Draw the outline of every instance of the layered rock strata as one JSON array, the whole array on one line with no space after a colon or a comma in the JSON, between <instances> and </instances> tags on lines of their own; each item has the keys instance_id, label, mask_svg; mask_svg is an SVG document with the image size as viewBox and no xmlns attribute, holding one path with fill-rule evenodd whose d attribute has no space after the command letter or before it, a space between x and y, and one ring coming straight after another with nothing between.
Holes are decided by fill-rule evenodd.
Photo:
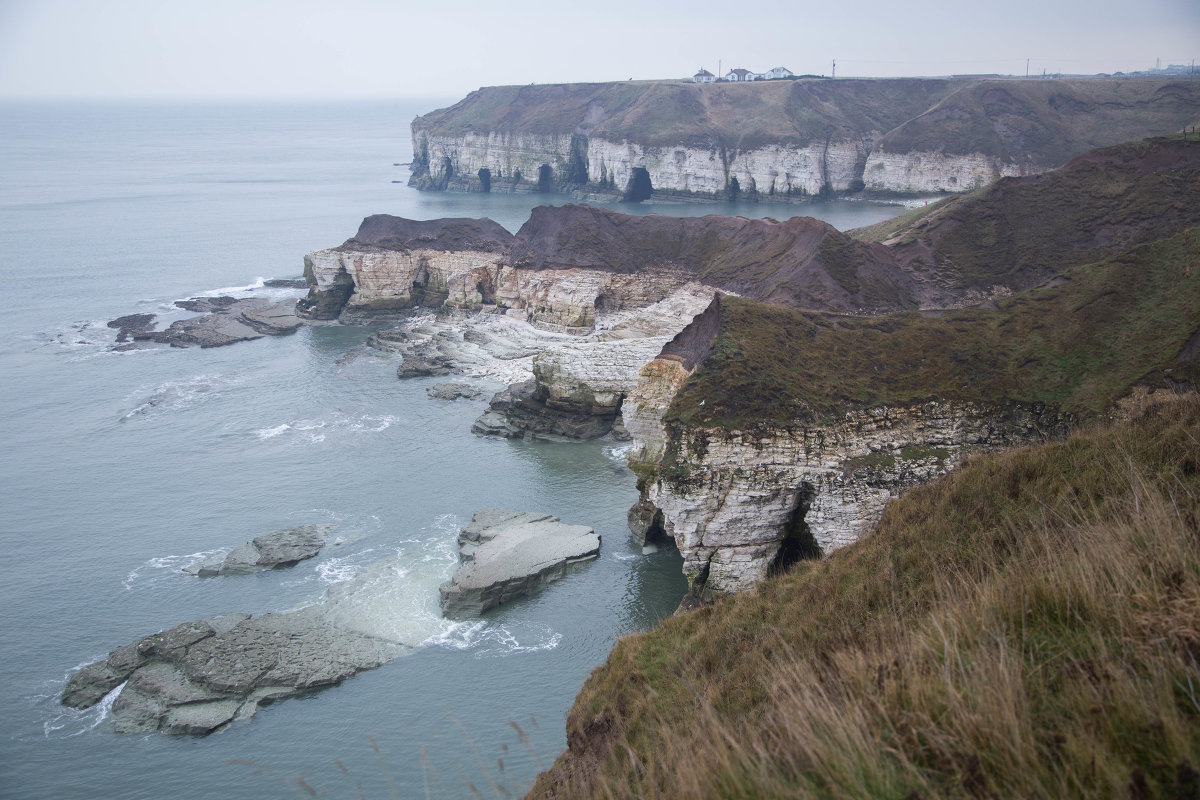
<instances>
[{"instance_id":1,"label":"layered rock strata","mask_svg":"<svg viewBox=\"0 0 1200 800\"><path fill-rule=\"evenodd\" d=\"M741 84L660 82L491 87L478 90L453 106L422 116L412 123L413 153L411 184L423 189L508 192L574 190L623 194L630 200L652 195L702 199L804 199L860 190L902 194L970 191L1005 176L1026 175L1050 169L1087 150L1152 135L1171 133L1194 123L1200 92L1193 82L1178 80L1057 79L954 79L830 80L821 78Z\"/></svg>"},{"instance_id":2,"label":"layered rock strata","mask_svg":"<svg viewBox=\"0 0 1200 800\"><path fill-rule=\"evenodd\" d=\"M500 509L485 509L475 513L471 521L458 536L461 566L452 578L441 586L440 595L444 616L456 619L475 617L492 608L536 591L546 584L562 577L569 565L598 557L601 538L590 527L566 524L549 515Z\"/></svg>"},{"instance_id":3,"label":"layered rock strata","mask_svg":"<svg viewBox=\"0 0 1200 800\"><path fill-rule=\"evenodd\" d=\"M679 375L678 363L648 365L638 389L628 401L637 411L628 422L636 445L630 457L634 469L646 477L640 502L630 513L641 524L643 537L657 525L673 538L682 553L693 600L703 600L743 590L764 579L773 567L784 567L799 554L816 555L853 543L873 529L889 500L903 490L941 475L968 454L1038 442L1065 434L1072 417L1044 406L986 405L932 401L913 406L886 407L849 411L837 422L785 428L757 427L752 430L727 430L722 428L674 429L655 440L640 439L652 425L663 428L653 413Z\"/></svg>"},{"instance_id":4,"label":"layered rock strata","mask_svg":"<svg viewBox=\"0 0 1200 800\"><path fill-rule=\"evenodd\" d=\"M672 403L691 375L709 359L722 329L724 300L719 297L640 371L638 384L624 403L624 424L635 443L627 458L638 479L640 498L628 515L634 536L645 542L661 535L672 538L682 554L690 587L689 602L699 602L748 588L798 558L826 553L855 541L874 527L889 499L906 488L944 473L966 454L1036 442L1065 434L1074 417L1044 403L941 401L885 404L869 407L847 402L843 411L832 417L805 416L786 422L750 418L740 425L688 424L671 415Z\"/></svg>"}]
</instances>

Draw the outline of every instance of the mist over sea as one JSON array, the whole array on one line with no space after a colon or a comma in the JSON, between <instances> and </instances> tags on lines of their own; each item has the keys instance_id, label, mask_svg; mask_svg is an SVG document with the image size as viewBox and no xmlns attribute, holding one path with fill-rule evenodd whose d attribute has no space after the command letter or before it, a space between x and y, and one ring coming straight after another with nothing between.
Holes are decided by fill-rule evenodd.
<instances>
[{"instance_id":1,"label":"mist over sea","mask_svg":"<svg viewBox=\"0 0 1200 800\"><path fill-rule=\"evenodd\" d=\"M489 797L497 784L519 794L565 745L564 716L588 672L603 661L617 636L646 627L674 610L685 588L677 552L644 553L630 542L624 516L637 494L617 443L548 444L479 439L469 429L487 400L442 402L425 395L435 379L397 380L397 357L367 349L365 328L328 326L213 350L153 348L114 353L107 321L129 313L171 314L174 300L205 294L299 298L301 290L264 288L263 279L299 277L305 252L342 243L369 213L415 217L488 216L515 231L539 202L568 202L561 196L420 194L406 186L410 119L447 102L312 104L0 104L0 263L5 291L0 326L0 407L3 575L0 581L0 796L28 798L262 797L301 794L297 778L331 796L387 797L393 783L401 796L462 797L471 783ZM69 672L120 645L184 621L237 611L259 614L320 603L329 587L360 578L345 609L367 630L414 645L410 654L330 689L263 708L257 716L206 738L114 734L101 707L77 713L57 702ZM436 588L456 567L455 535L475 510L491 506L546 512L595 528L603 536L602 555L537 595L467 624L440 619ZM336 544L291 569L203 580L179 574L182 566L281 527L333 522ZM810 213L845 229L883 220L901 209L857 203L814 205L646 205L625 211L782 217Z\"/></svg>"}]
</instances>

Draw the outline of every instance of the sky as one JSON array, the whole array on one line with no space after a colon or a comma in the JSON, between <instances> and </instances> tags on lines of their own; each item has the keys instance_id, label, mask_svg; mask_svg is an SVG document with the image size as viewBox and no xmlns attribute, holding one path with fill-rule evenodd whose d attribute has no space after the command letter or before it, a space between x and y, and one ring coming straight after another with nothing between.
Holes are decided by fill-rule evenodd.
<instances>
[{"instance_id":1,"label":"sky","mask_svg":"<svg viewBox=\"0 0 1200 800\"><path fill-rule=\"evenodd\" d=\"M739 66L759 72L780 65L798 74L832 74L841 77L970 74L1066 73L1083 74L1125 72L1200 61L1200 0L1009 0L1005 3L938 0L808 0L725 2L706 0L608 0L590 3L513 0L509 2L378 0L189 0L0 0L0 98L59 98L288 99L457 97L485 85L682 78L703 67L715 73Z\"/></svg>"}]
</instances>

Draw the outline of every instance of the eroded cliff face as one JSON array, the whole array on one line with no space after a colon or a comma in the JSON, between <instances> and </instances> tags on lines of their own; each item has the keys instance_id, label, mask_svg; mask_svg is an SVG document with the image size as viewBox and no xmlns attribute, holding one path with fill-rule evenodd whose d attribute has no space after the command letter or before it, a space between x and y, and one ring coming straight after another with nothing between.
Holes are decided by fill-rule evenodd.
<instances>
[{"instance_id":1,"label":"eroded cliff face","mask_svg":"<svg viewBox=\"0 0 1200 800\"><path fill-rule=\"evenodd\" d=\"M310 282L310 298L301 305L301 311L317 318L351 320L420 306L431 309L442 307L476 311L491 307L546 330L580 334L592 332L597 320L597 307L634 308L645 306L662 299L690 280L683 269L650 267L637 274L620 274L597 269L575 268L551 270L528 270L504 264L501 254L470 250L442 251L425 249L367 251L340 248L317 251L305 256L305 273ZM337 298L345 297L338 307Z\"/></svg>"},{"instance_id":2,"label":"eroded cliff face","mask_svg":"<svg viewBox=\"0 0 1200 800\"><path fill-rule=\"evenodd\" d=\"M900 153L890 153L875 149L867 158L862 176L863 186L867 191L902 194L957 193L973 191L1005 177L1014 177L1034 174L1042 170L1029 159L1019 161L976 153L964 155L949 155L941 153L916 151Z\"/></svg>"},{"instance_id":3,"label":"eroded cliff face","mask_svg":"<svg viewBox=\"0 0 1200 800\"><path fill-rule=\"evenodd\" d=\"M860 188L873 140L883 132L872 131L858 137L833 139L806 146L771 144L750 149L729 148L717 142L706 146L652 146L633 141L571 135L543 135L491 132L486 134L466 133L459 137L415 134L414 147L429 153L429 171L413 179L419 188L485 192L557 191L572 186L600 192L627 193L634 184L635 170L643 170L655 195L723 199L736 195L764 199L803 199L819 195L823 191L856 191ZM928 158L913 166L936 174L939 167ZM948 185L956 174L948 171L941 182ZM957 168L953 159L946 159L949 171Z\"/></svg>"},{"instance_id":4,"label":"eroded cliff face","mask_svg":"<svg viewBox=\"0 0 1200 800\"><path fill-rule=\"evenodd\" d=\"M1046 406L932 401L909 406L848 410L836 421L786 427L760 425L751 430L685 426L676 421L664 422L664 413L690 372L678 358L659 358L647 364L624 406L625 425L635 442L628 460L638 474L641 497L630 518L653 519L675 542L683 556L692 601L703 601L749 588L801 554L825 554L858 540L874 527L890 498L908 488L941 475L968 454L1044 441L1065 434L1072 417Z\"/></svg>"},{"instance_id":5,"label":"eroded cliff face","mask_svg":"<svg viewBox=\"0 0 1200 800\"><path fill-rule=\"evenodd\" d=\"M801 199L862 190L899 194L972 191L1000 177L1028 175L1050 169L1089 149L1175 131L1194 122L1200 88L1186 81L1122 81L1107 79L945 79L806 80L702 85L662 82L496 87L478 90L454 106L414 120L411 185L430 190L606 192L637 200L654 194L701 199Z\"/></svg>"}]
</instances>

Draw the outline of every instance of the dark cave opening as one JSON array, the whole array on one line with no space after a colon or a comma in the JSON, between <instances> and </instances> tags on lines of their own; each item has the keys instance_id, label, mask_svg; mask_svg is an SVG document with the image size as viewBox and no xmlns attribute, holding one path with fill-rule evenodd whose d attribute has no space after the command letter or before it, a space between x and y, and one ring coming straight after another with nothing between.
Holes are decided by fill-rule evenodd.
<instances>
[{"instance_id":1,"label":"dark cave opening","mask_svg":"<svg viewBox=\"0 0 1200 800\"><path fill-rule=\"evenodd\" d=\"M784 536L779 549L769 569L769 574L780 574L800 560L820 558L822 554L820 547L813 536L805 520L816 492L812 485L806 482L801 484L796 500L796 504L789 516L784 532Z\"/></svg>"},{"instance_id":2,"label":"dark cave opening","mask_svg":"<svg viewBox=\"0 0 1200 800\"><path fill-rule=\"evenodd\" d=\"M491 192L491 173L489 168L480 168L477 173L481 186L482 192L487 193Z\"/></svg>"},{"instance_id":3,"label":"dark cave opening","mask_svg":"<svg viewBox=\"0 0 1200 800\"><path fill-rule=\"evenodd\" d=\"M650 198L653 191L651 180L648 171L642 167L634 167L631 172L630 178L620 202L636 203Z\"/></svg>"},{"instance_id":4,"label":"dark cave opening","mask_svg":"<svg viewBox=\"0 0 1200 800\"><path fill-rule=\"evenodd\" d=\"M734 176L729 179L727 186L727 192L728 200L733 201L738 201L741 191L740 184L736 176Z\"/></svg>"},{"instance_id":5,"label":"dark cave opening","mask_svg":"<svg viewBox=\"0 0 1200 800\"><path fill-rule=\"evenodd\" d=\"M547 164L543 164L539 167L538 174L537 187L536 191L539 193L548 193L553 191L553 169Z\"/></svg>"}]
</instances>

